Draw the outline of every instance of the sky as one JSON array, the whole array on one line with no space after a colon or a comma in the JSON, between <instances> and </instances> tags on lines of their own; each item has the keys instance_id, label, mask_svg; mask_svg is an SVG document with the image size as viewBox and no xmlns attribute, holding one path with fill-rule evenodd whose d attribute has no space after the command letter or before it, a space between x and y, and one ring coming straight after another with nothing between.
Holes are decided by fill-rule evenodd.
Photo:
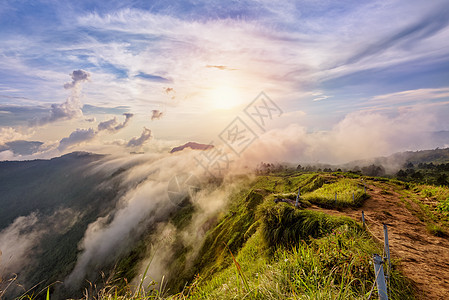
<instances>
[{"instance_id":1,"label":"sky","mask_svg":"<svg viewBox=\"0 0 449 300\"><path fill-rule=\"evenodd\" d=\"M276 1L137 1L2 1L0 8L0 160L48 158L79 150L101 153L164 152L190 141L227 146L236 156L257 160L340 162L401 151L448 146L449 140L431 138L435 132L449 131L449 1L332 1L328 0ZM245 131L249 136L230 136Z\"/></svg>"}]
</instances>

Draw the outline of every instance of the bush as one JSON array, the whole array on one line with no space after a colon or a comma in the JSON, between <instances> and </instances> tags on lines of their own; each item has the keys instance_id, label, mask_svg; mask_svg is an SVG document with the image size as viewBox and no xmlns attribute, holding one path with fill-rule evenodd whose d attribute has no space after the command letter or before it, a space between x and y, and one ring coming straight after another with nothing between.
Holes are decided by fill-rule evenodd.
<instances>
[{"instance_id":1,"label":"bush","mask_svg":"<svg viewBox=\"0 0 449 300\"><path fill-rule=\"evenodd\" d=\"M265 241L269 246L290 245L296 244L301 240L309 241L312 238L316 238L328 233L333 229L344 224L347 224L355 228L359 228L355 221L346 217L335 217L319 212L304 210L299 210L285 203L281 203L275 206L265 207L259 212L262 232Z\"/></svg>"}]
</instances>

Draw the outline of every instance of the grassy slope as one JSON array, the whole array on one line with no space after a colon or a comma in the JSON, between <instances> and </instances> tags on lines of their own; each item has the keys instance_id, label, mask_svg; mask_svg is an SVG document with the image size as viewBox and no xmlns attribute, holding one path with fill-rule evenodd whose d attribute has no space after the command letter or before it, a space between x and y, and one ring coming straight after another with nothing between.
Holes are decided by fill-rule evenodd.
<instances>
[{"instance_id":1,"label":"grassy slope","mask_svg":"<svg viewBox=\"0 0 449 300\"><path fill-rule=\"evenodd\" d=\"M203 247L204 255L199 260L199 275L190 288L185 289L184 295L192 299L224 299L233 298L264 299L303 298L330 299L363 299L369 292L375 277L371 263L372 253L382 253L381 247L351 218L334 217L318 212L294 209L292 205L285 203L274 204L273 198L281 194L289 196L301 185L306 193L300 200L305 204L313 198L309 195L319 195L323 198L329 192L343 193L350 189L352 201L352 188L357 188L357 180L340 176L309 174L305 174L297 176L264 176L259 178L247 195L237 206L242 210L243 214L229 214L210 232ZM392 279L393 299L410 299L412 291L406 279L395 270ZM334 205L338 207L351 205L358 206L360 202L353 203L342 197L337 203L315 202L324 206ZM229 224L244 224L241 230L234 230ZM247 216L249 207L254 211L255 218ZM232 241L229 249L223 244ZM237 261L232 261L234 254Z\"/></svg>"},{"instance_id":2,"label":"grassy slope","mask_svg":"<svg viewBox=\"0 0 449 300\"><path fill-rule=\"evenodd\" d=\"M301 187L300 203L303 208L313 204L320 206L337 208L360 205L366 198L360 177L352 174L334 173L284 173L258 177L250 187L245 187L231 197L229 208L210 229L192 269L185 273L182 259L173 263L170 272L180 276L168 291L183 290L179 293L171 296L158 289L137 293L129 286L121 284L109 284L97 294L96 299L226 299L230 298L269 299L365 299L371 290L374 280L374 272L371 262L373 253L382 254L382 247L356 222L350 218L330 216L320 212L297 209L291 204L274 202L274 198L295 199L298 187ZM419 186L414 187L398 181L382 179L381 184L394 185L397 192L415 196L426 195L444 204L449 191L440 188ZM394 265L393 270L391 299L413 299L413 290L408 280L401 275ZM123 261L121 276L132 278L135 274L135 269L129 269L140 257L144 244L140 244L133 252L135 256ZM176 226L183 226L189 222L192 211L187 207L180 215L173 215L171 222ZM427 215L423 212L423 218L434 218L439 209L445 211L443 206L427 207ZM181 259L188 249L180 247L177 254ZM353 202L352 192L360 194ZM116 282L126 282L122 277ZM372 298L377 297L375 290ZM335 191L338 197L335 203Z\"/></svg>"},{"instance_id":3,"label":"grassy slope","mask_svg":"<svg viewBox=\"0 0 449 300\"><path fill-rule=\"evenodd\" d=\"M350 174L346 177L342 174L297 174L260 175L250 188L242 190L232 198L228 212L208 232L191 274L192 279L179 294L168 296L158 290L136 295L125 288L121 290L124 299L227 299L231 298L240 299L365 299L370 292L375 278L372 263L372 253L382 253L382 246L376 243L368 233L355 221L346 217L334 217L320 212L296 209L290 203L274 203L275 198L295 199L298 186L302 188L302 196L300 200L302 206L308 206L311 199L315 204L327 207L359 206L364 199L352 202L352 191L361 190L360 179ZM413 299L413 291L409 282L393 267L391 299ZM349 193L351 198L338 197L329 202L325 201L328 193L335 194ZM113 287L107 295L98 298L106 299L112 295ZM375 290L372 297L377 297Z\"/></svg>"},{"instance_id":4,"label":"grassy slope","mask_svg":"<svg viewBox=\"0 0 449 300\"><path fill-rule=\"evenodd\" d=\"M436 186L424 184L419 184L407 183L395 180L390 180L383 184L387 185L399 194L401 195L401 199L405 206L423 222L425 223L429 232L437 236L447 236L449 232L449 187L443 186Z\"/></svg>"}]
</instances>

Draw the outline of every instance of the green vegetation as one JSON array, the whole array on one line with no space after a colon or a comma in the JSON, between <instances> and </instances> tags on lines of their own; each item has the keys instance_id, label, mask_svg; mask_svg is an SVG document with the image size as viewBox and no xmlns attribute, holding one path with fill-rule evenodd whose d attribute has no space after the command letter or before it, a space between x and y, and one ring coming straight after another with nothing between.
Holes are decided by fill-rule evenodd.
<instances>
[{"instance_id":1,"label":"green vegetation","mask_svg":"<svg viewBox=\"0 0 449 300\"><path fill-rule=\"evenodd\" d=\"M440 186L449 186L449 148L447 149L439 149L428 151L423 151L414 153L396 174L396 177L402 181L411 182L422 184L430 184Z\"/></svg>"},{"instance_id":2,"label":"green vegetation","mask_svg":"<svg viewBox=\"0 0 449 300\"><path fill-rule=\"evenodd\" d=\"M261 232L257 232L249 239L236 258L248 283L244 284L241 276L235 272L235 267L231 266L223 271L203 280L198 279L194 290L190 291L189 299L228 299L232 298L267 299L365 299L371 288L374 277L373 267L370 265L371 253L381 251L378 247L364 232L347 225L343 225L330 231L321 238L312 239L308 242L302 241L291 247L281 246L277 247L272 257L267 255ZM395 273L391 299L410 299L412 292L406 280Z\"/></svg>"},{"instance_id":3,"label":"green vegetation","mask_svg":"<svg viewBox=\"0 0 449 300\"><path fill-rule=\"evenodd\" d=\"M311 203L317 204L317 205L325 207L334 207L334 208L351 206L355 207L360 206L367 197L367 195L362 187L357 184L361 183L353 179L343 178L333 183L323 185L323 186L311 192L304 195L303 198Z\"/></svg>"},{"instance_id":4,"label":"green vegetation","mask_svg":"<svg viewBox=\"0 0 449 300\"><path fill-rule=\"evenodd\" d=\"M291 174L287 176L259 176L250 188L243 188L233 196L228 210L208 232L194 264L189 283L177 294L169 296L169 291L154 283L145 288L134 289L128 285L110 284L98 293L97 299L257 299L365 299L370 292L374 282L374 272L371 263L373 253L382 253L382 249L358 223L348 217L336 217L315 211L296 209L289 203L274 203L274 198L282 196L288 199L295 199L298 186L306 192L300 201L305 205L312 195L323 195L329 192L343 194L346 190L361 189L355 179L340 175L310 173L312 174ZM411 299L413 292L410 283L393 267L392 281L390 299ZM348 201L342 205L357 206L361 203ZM189 219L180 216L172 218L174 223L179 219Z\"/></svg>"},{"instance_id":5,"label":"green vegetation","mask_svg":"<svg viewBox=\"0 0 449 300\"><path fill-rule=\"evenodd\" d=\"M209 229L193 262L187 262L187 254L191 249L182 243L182 238L176 232L172 249L175 259L167 269L162 283L151 282L144 287L142 280L138 286L132 286L129 282L137 273L137 266L149 250L149 237L155 232L150 229L142 240L117 262L115 275L103 277L103 283L97 285L93 284L86 290L85 299L260 299L366 299L372 288L375 278L372 263L372 253L382 253L382 247L355 221L346 217L338 217L311 210L296 209L293 204L299 188L301 188L300 207L306 207L312 205L334 208L359 207L367 197L364 191L359 175L348 173L311 173L287 172L258 176L250 185L244 184L230 197L228 209L222 215L211 217ZM386 194L390 193L391 187L418 198L425 196L442 199L447 195L445 189L424 188L405 190L402 181L392 182L382 178ZM410 299L413 294L411 285L394 264L391 281L391 299ZM170 215L167 221L179 230L190 223L195 212L194 206L189 204ZM437 235L445 231L434 222L431 229ZM275 202L275 198L291 200L291 203Z\"/></svg>"},{"instance_id":6,"label":"green vegetation","mask_svg":"<svg viewBox=\"0 0 449 300\"><path fill-rule=\"evenodd\" d=\"M373 253L382 253L381 249L361 227L358 223L348 217L335 217L320 212L296 209L289 203L273 203L274 194L268 194L267 189L278 193L282 191L279 177L264 176L257 181L255 185L258 189L257 198L254 190L249 191L245 201L237 205L243 208L250 202L255 211L255 219L244 217L246 226L241 232L231 232L231 227L222 227L226 224L242 223L242 216L234 214L227 215L210 233L208 239L214 243L206 241L203 247L204 255L199 262L199 266L210 266L203 269L198 267L199 273L192 285L180 294L189 299L227 299L232 298L263 299L309 298L318 299L365 299L374 282L374 272L371 263ZM322 183L310 189L311 193L330 185L333 191L337 187L354 187L345 178L327 177L317 174L305 174L308 176L296 176L291 178L308 185L318 179ZM392 280L392 299L409 299L413 293L410 283L395 269ZM231 242L236 261L225 248L226 238ZM291 195L288 183L283 195ZM219 260L211 260L215 253L219 253ZM256 197L258 204L256 208L253 201ZM260 188L266 188L262 194ZM255 220L253 224L249 224L251 220ZM341 180L341 186L336 184ZM238 240L235 236L243 237ZM275 187L273 181L277 182Z\"/></svg>"},{"instance_id":7,"label":"green vegetation","mask_svg":"<svg viewBox=\"0 0 449 300\"><path fill-rule=\"evenodd\" d=\"M417 184L412 183L408 183L401 181L392 179L376 183L378 186L383 188L382 194L387 195L392 195L394 192L400 195L400 199L407 209L426 224L427 231L436 236L446 236L448 231L449 225L449 187Z\"/></svg>"},{"instance_id":8,"label":"green vegetation","mask_svg":"<svg viewBox=\"0 0 449 300\"><path fill-rule=\"evenodd\" d=\"M354 228L358 227L352 219L340 217L334 217L320 212L296 209L292 206L285 203L281 203L278 205L266 205L260 209L261 230L264 240L270 247L274 248L278 246L287 245L295 246L301 241L309 241L314 238L318 238L331 231L331 230L344 224L349 224Z\"/></svg>"}]
</instances>

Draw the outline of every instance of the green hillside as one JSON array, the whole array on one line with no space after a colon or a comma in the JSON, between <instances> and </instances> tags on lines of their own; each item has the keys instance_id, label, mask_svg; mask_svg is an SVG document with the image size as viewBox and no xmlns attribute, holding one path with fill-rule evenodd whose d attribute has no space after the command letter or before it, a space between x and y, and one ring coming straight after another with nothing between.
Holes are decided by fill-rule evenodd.
<instances>
[{"instance_id":1,"label":"green hillside","mask_svg":"<svg viewBox=\"0 0 449 300\"><path fill-rule=\"evenodd\" d=\"M60 282L73 270L79 251L77 246L88 226L98 218L108 213L126 191L121 184L123 174L138 165L138 161L124 169L113 169L105 173L92 172L97 162L105 157L83 154L75 154L49 161L17 162L3 162L0 171L2 195L9 195L0 199L4 207L11 207L9 214L3 209L3 229L18 216L38 212L42 226L60 223L67 215L57 213L63 208L84 212L64 231L54 230L42 236L37 248L33 249L34 261L22 270L17 283L25 278L28 287L37 286L29 291L16 289L16 295L32 299L40 299L48 287L52 299L323 299L366 299L371 292L371 298L377 298L372 260L373 253L382 254L383 246L377 235L360 223L360 209L369 209L369 204L380 201L381 206L372 209L378 225L406 214L416 217L416 228L423 228L429 236L447 238L449 224L449 187L397 179L364 176L353 172L309 172L286 169L261 173L255 177L243 176L233 178L233 192L219 201L226 203L226 207L199 223L195 221L200 211L194 198L160 216L140 233L140 238L123 251L111 262L91 270L80 289L69 291ZM390 290L390 299L421 299L415 286L405 275L400 259L394 259ZM143 276L141 265L149 256L154 258L148 262L149 273L160 255L165 256L162 281L135 281ZM173 228L170 235L170 249L154 248L159 223ZM184 228L194 225L198 227L194 231L201 232L201 242L196 245L187 243ZM207 192L227 189L226 183L211 182L202 188ZM0 295L4 289L14 290L7 283L9 278L3 277L0 283ZM393 216L383 205L393 205L402 211ZM298 208L294 205L299 189ZM395 227L396 232L402 228Z\"/></svg>"},{"instance_id":2,"label":"green hillside","mask_svg":"<svg viewBox=\"0 0 449 300\"><path fill-rule=\"evenodd\" d=\"M382 246L359 222L347 217L331 215L317 211L316 207L335 209L358 207L370 197L364 193L361 177L344 173L302 173L291 172L259 176L249 184L242 184L242 188L233 196L226 213L219 218L209 231L191 269L180 272L175 276L167 269L166 283L160 288L155 281L149 286L140 288L136 294L135 287L119 283L125 281L119 277L99 293L99 299L109 299L117 294L118 299L341 299L365 299L371 291L375 277L371 257L375 253L382 254ZM391 281L390 299L414 299L413 285L399 270L398 262L394 260ZM302 187L304 192L300 198L300 206L306 209L296 209L290 200L295 198L297 187ZM390 184L399 190L405 187L401 184L382 179L379 184ZM180 249L176 256L182 257L188 249ZM182 265L185 261L179 259L173 264ZM378 298L375 289L371 297ZM273 201L282 198L287 202ZM371 182L374 178L364 178Z\"/></svg>"}]
</instances>

